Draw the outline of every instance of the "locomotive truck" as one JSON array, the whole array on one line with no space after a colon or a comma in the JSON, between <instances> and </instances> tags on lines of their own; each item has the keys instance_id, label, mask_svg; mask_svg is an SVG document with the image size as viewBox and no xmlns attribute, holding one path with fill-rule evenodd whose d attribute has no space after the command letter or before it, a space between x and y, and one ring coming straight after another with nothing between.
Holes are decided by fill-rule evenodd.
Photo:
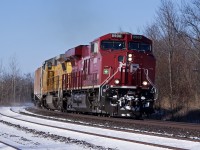
<instances>
[{"instance_id":1,"label":"locomotive truck","mask_svg":"<svg viewBox=\"0 0 200 150\"><path fill-rule=\"evenodd\" d=\"M69 111L84 113L88 113L112 116L136 117L144 115L148 115L154 112L154 102L156 98L156 89L154 84L155 78L155 69L156 61L152 53L152 41L143 35L136 35L129 33L109 33L94 40L88 45L80 45L66 51L65 53L44 61L43 65L35 71L34 90L34 99L38 106L53 110Z\"/></svg>"}]
</instances>

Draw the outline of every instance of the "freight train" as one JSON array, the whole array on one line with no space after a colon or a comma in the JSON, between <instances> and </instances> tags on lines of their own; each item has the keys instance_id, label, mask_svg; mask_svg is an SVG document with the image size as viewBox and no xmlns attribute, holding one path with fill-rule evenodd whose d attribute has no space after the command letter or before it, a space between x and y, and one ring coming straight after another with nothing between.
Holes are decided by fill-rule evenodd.
<instances>
[{"instance_id":1,"label":"freight train","mask_svg":"<svg viewBox=\"0 0 200 150\"><path fill-rule=\"evenodd\" d=\"M88 45L80 45L70 49L64 53L50 59L44 61L44 64L35 71L34 90L34 99L36 104L45 108L53 110L57 110L71 112L87 113L112 116L136 117L144 115L148 115L154 112L154 103L157 91L154 84L155 78L155 70L156 60L152 53L152 41L143 35L136 35L129 33L109 33L94 40Z\"/></svg>"}]
</instances>

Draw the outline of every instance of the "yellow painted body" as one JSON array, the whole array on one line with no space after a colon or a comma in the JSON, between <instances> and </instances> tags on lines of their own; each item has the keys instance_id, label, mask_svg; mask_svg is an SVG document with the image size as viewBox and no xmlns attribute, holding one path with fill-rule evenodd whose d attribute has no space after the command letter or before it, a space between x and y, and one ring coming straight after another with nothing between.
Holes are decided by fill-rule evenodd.
<instances>
[{"instance_id":1,"label":"yellow painted body","mask_svg":"<svg viewBox=\"0 0 200 150\"><path fill-rule=\"evenodd\" d=\"M49 68L46 66L45 65L45 70L43 70L42 79L42 93L45 94L49 92L53 92L54 91L56 92L62 89L62 75L67 73L71 73L72 71L72 67L70 62L64 62L61 64L59 61L56 66L51 66L53 67ZM64 65L65 65L66 69L67 70L63 70L62 65Z\"/></svg>"}]
</instances>

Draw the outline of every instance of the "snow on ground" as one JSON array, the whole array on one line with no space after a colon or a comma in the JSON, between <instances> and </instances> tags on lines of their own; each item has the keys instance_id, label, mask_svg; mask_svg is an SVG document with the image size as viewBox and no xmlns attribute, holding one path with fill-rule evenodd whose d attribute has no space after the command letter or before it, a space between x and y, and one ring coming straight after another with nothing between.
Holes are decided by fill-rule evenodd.
<instances>
[{"instance_id":1,"label":"snow on ground","mask_svg":"<svg viewBox=\"0 0 200 150\"><path fill-rule=\"evenodd\" d=\"M71 150L88 149L92 149L88 147L84 147L84 143L83 145L79 144L77 146L74 142L74 144L57 142L51 139L48 139L48 137L46 134L47 139L42 136L43 134L41 136L37 135L35 135L22 131L17 130L12 127L7 126L0 124L2 130L0 134L0 141L2 141L6 142L5 139L10 139L9 143L16 146L21 149L27 149L25 148L32 149L54 149L58 150L67 149ZM109 139L92 136L78 133L69 131L65 131L48 127L42 127L39 125L33 125L29 123L24 123L24 126L28 127L30 129L34 129L37 131L42 131L48 134L52 135L58 135L64 137L69 137L75 140L79 138L79 141L85 141L93 144L97 146L95 147L101 146L106 148L104 149L110 148L127 150L131 148L129 147L134 147L137 149L153 149L151 150L157 149L161 149L159 148L140 144L123 142L123 141ZM15 121L16 125L17 124L23 125L23 122L18 121ZM6 119L6 121L11 122L11 120L2 117L0 118L4 120Z\"/></svg>"},{"instance_id":2,"label":"snow on ground","mask_svg":"<svg viewBox=\"0 0 200 150\"><path fill-rule=\"evenodd\" d=\"M0 122L0 126L2 130L0 132L0 141L5 141L3 140L8 139L12 142L9 143L16 143L17 147L33 149L37 148L38 149L59 149L57 150L64 149L89 149L91 148L80 144L80 141L92 144L94 149L98 149L98 146L102 146L99 148L105 149L109 148L116 149L128 150L134 147L134 149L161 149L163 148L152 146L139 144L137 143L126 142L119 140L110 139L97 136L80 133L72 131L68 131L60 129L56 129L52 127L46 127L30 123L26 123L22 121L17 121L0 115L0 120L12 123L13 124L17 124L26 128L44 132L49 135L57 135L79 141L78 144L72 142L67 143L54 140L41 136L37 136L32 133L27 133L18 129L11 127L13 126L8 126ZM0 110L2 114L4 114L22 119L36 122L50 125L65 128L87 132L93 133L101 135L113 136L115 137L133 140L146 142L147 143L151 143L170 146L175 147L187 149L199 149L200 143L184 140L180 140L169 138L158 137L154 136L131 133L124 132L111 130L94 127L90 127L82 125L78 125L70 123L66 123L37 118L35 118L28 116L21 115L10 111L8 107L2 107ZM12 108L18 110L23 108Z\"/></svg>"},{"instance_id":3,"label":"snow on ground","mask_svg":"<svg viewBox=\"0 0 200 150\"><path fill-rule=\"evenodd\" d=\"M13 106L12 111L19 113L22 112L28 114L41 117L49 119L53 119L58 121L62 121L74 123L78 123L84 125L90 125L91 123L81 121L68 119L66 118L61 118L49 116L39 115L40 114L35 114L26 110L27 107L21 108L23 107L14 107ZM156 137L156 135L160 136L161 135L170 137L174 137L174 135L172 134L170 134L166 132L162 133L158 131L159 132L152 132L151 130L151 132L147 130L142 130L131 128L127 128L115 126L112 126L113 129L118 130L118 129L121 130L126 130L132 132L130 131L135 132L137 132L147 134L154 134ZM98 127L102 127L109 128L110 126L106 124L96 124L92 123L94 126ZM198 137L188 136L190 137L186 137L192 140L194 139L199 140L200 140L200 138ZM185 136L178 135L180 136L178 137L184 138ZM32 106L26 105L30 107Z\"/></svg>"},{"instance_id":4,"label":"snow on ground","mask_svg":"<svg viewBox=\"0 0 200 150\"><path fill-rule=\"evenodd\" d=\"M2 124L0 124L1 129L0 134L0 141L2 141L5 143L9 143L9 144L19 148L20 149L41 149L49 149L49 148L57 150L63 149L63 150L67 148L68 149L70 149L79 150L80 148L81 147L74 144L67 144L56 141L51 140L49 139L41 138L29 133L15 129L12 127Z\"/></svg>"},{"instance_id":5,"label":"snow on ground","mask_svg":"<svg viewBox=\"0 0 200 150\"><path fill-rule=\"evenodd\" d=\"M15 149L6 145L2 143L0 143L0 149L3 150L15 150Z\"/></svg>"}]
</instances>

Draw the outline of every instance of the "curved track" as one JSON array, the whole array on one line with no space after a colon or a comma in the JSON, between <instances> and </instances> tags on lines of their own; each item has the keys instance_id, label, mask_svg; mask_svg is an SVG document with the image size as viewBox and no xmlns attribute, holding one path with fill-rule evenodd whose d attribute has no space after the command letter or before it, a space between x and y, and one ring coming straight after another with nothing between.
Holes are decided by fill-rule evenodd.
<instances>
[{"instance_id":1,"label":"curved track","mask_svg":"<svg viewBox=\"0 0 200 150\"><path fill-rule=\"evenodd\" d=\"M24 119L21 119L13 117L0 113L3 116L8 117L13 119L22 121L30 123L39 125L47 127L53 127L51 128L61 129L67 131L71 131L84 134L96 136L101 137L112 139L118 140L126 142L129 142L148 145L162 148L175 149L180 150L178 149L182 149L183 148L178 148L176 147L163 145L150 143L144 142L133 140L122 138L111 136L105 135L94 133L83 131L72 129L59 127L51 125L47 125L42 123L38 123L33 121L29 121Z\"/></svg>"},{"instance_id":2,"label":"curved track","mask_svg":"<svg viewBox=\"0 0 200 150\"><path fill-rule=\"evenodd\" d=\"M1 146L0 145L0 149L3 148L1 149L14 150L22 150L14 146L9 144L2 141L0 141L0 143L1 143L7 147Z\"/></svg>"},{"instance_id":3,"label":"curved track","mask_svg":"<svg viewBox=\"0 0 200 150\"><path fill-rule=\"evenodd\" d=\"M110 139L124 142L133 143L137 143L139 144L153 146L153 147L161 149L161 148L176 149L188 149L183 147L180 143L178 147L176 142L183 143L194 143L200 146L200 144L196 142L188 141L184 140L178 140L170 138L166 138L152 137L152 142L146 141L145 140L146 136L148 136L149 135L144 135L138 134L134 136L136 137L132 136L136 133L130 133L117 131L105 129L97 129L97 127L93 132L93 128L95 127L88 127L82 126L81 128L83 129L77 129L79 128L77 127L81 125L76 125L71 123L62 123L57 121L57 124L62 124L62 127L55 125L51 125L53 124L49 122L53 122L52 120L48 122L50 123L49 124L41 123L41 122L42 119L35 118L28 116L22 115L16 112L12 112L13 114L15 113L15 115L11 116L12 115L3 114L1 113L3 116L11 118L15 120L19 120L24 122L25 125L25 121L26 122L37 125L42 126L49 127L60 130L72 132L75 132L79 134L83 134L95 137ZM160 140L161 142L161 138L164 141L168 140L168 142L166 142L166 144L159 143ZM122 136L116 136L115 132L116 133L120 134L121 133L124 135ZM138 138L138 136L142 136L144 138ZM105 134L105 130L109 134ZM23 116L24 119L20 118ZM40 120L40 121L36 121L36 120ZM72 127L77 126L74 128ZM88 129L85 128L90 128ZM175 145L172 144L174 143ZM169 142L170 140L170 144Z\"/></svg>"},{"instance_id":4,"label":"curved track","mask_svg":"<svg viewBox=\"0 0 200 150\"><path fill-rule=\"evenodd\" d=\"M198 124L185 123L165 121L153 120L137 120L117 118L99 117L90 115L86 115L69 113L65 113L54 111L50 111L42 109L29 108L28 111L30 111L35 114L30 114L33 115L34 116L39 114L41 115L37 117L50 117L54 119L55 120L60 120L56 118L64 119L65 121L69 120L74 123L80 124L84 124L85 125L86 123L90 125L95 126L117 130L120 130L124 132L145 133L145 134L154 135L165 137L171 137L179 139L185 139L199 142L200 140L200 125Z\"/></svg>"},{"instance_id":5,"label":"curved track","mask_svg":"<svg viewBox=\"0 0 200 150\"><path fill-rule=\"evenodd\" d=\"M36 113L36 114L41 112L45 114L45 111L47 115L58 117L59 114L61 116L59 117L65 116L65 115L80 118L80 117L86 119L91 119L107 121L113 121L117 123L117 122L124 123L138 124L141 125L158 126L168 127L173 128L182 129L186 129L191 130L200 131L200 124L191 123L177 122L168 121L154 120L144 119L146 120L136 120L129 118L115 118L103 117L99 117L91 115L86 115L70 113L66 113L55 111L51 111L43 109L31 108L27 108L27 110L31 112Z\"/></svg>"}]
</instances>

